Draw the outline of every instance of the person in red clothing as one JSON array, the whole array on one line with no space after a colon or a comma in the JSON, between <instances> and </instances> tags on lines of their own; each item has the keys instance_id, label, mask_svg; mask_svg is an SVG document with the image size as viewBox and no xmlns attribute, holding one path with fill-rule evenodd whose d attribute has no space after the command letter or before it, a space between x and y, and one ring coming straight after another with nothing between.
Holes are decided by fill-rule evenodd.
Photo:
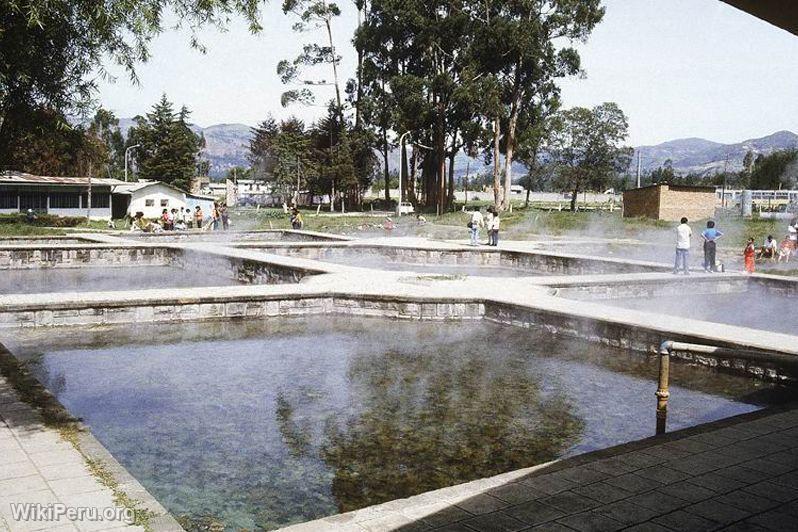
<instances>
[{"instance_id":1,"label":"person in red clothing","mask_svg":"<svg viewBox=\"0 0 798 532\"><path fill-rule=\"evenodd\" d=\"M743 253L744 257L745 271L748 273L754 273L755 269L755 256L756 252L753 238L749 238L746 246Z\"/></svg>"}]
</instances>

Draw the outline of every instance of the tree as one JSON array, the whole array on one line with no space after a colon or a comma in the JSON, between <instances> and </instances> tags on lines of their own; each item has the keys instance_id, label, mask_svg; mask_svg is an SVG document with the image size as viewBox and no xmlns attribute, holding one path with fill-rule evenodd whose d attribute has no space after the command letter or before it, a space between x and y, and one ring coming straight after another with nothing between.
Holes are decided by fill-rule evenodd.
<instances>
[{"instance_id":1,"label":"tree","mask_svg":"<svg viewBox=\"0 0 798 532\"><path fill-rule=\"evenodd\" d=\"M651 183L657 184L660 183L675 183L676 176L672 166L672 159L667 159L663 165L652 171L650 178Z\"/></svg>"},{"instance_id":2,"label":"tree","mask_svg":"<svg viewBox=\"0 0 798 532\"><path fill-rule=\"evenodd\" d=\"M161 99L146 116L135 117L136 125L129 131L128 144L141 144L134 154L139 178L162 181L184 190L189 188L190 182L197 172L198 159L202 145L202 138L191 130L188 123L189 110L184 106L178 114L174 112L172 104L164 94Z\"/></svg>"},{"instance_id":3,"label":"tree","mask_svg":"<svg viewBox=\"0 0 798 532\"><path fill-rule=\"evenodd\" d=\"M207 24L224 26L232 14L241 14L249 23L251 31L260 31L258 21L260 0L115 0L99 2L92 0L5 0L0 10L0 167L9 167L15 164L13 153L18 140L23 137L36 144L53 144L46 138L39 140L37 136L48 131L28 118L33 114L47 115L49 123L63 129L70 127L65 117L85 113L93 107L92 96L96 89L96 78L109 76L102 64L108 60L123 67L132 79L136 80L135 65L149 58L148 44L163 28L163 11L170 9L179 23L191 29L193 47L203 48L196 35L200 27Z\"/></svg>"},{"instance_id":4,"label":"tree","mask_svg":"<svg viewBox=\"0 0 798 532\"><path fill-rule=\"evenodd\" d=\"M308 86L317 86L332 85L335 90L335 102L339 113L343 113L343 104L338 75L338 68L341 58L336 52L333 39L331 22L334 17L340 16L340 8L334 3L323 0L284 0L282 8L284 13L292 13L300 20L293 26L296 32L324 29L326 44L311 43L304 46L303 52L292 61L283 60L278 63L277 72L284 84L300 83L304 88L286 91L281 98L281 103L285 107L295 102L306 104L314 104L315 96ZM323 80L299 79L306 69L323 64L330 65L333 78L332 83Z\"/></svg>"},{"instance_id":5,"label":"tree","mask_svg":"<svg viewBox=\"0 0 798 532\"><path fill-rule=\"evenodd\" d=\"M775 151L766 156L760 155L758 158L750 177L750 185L752 189L763 189L768 190L786 188L795 188L798 184L798 150L794 149L782 150Z\"/></svg>"},{"instance_id":6,"label":"tree","mask_svg":"<svg viewBox=\"0 0 798 532\"><path fill-rule=\"evenodd\" d=\"M628 124L626 117L616 103L608 102L590 109L578 107L560 112L554 120L550 150L556 162L558 177L563 188L572 191L571 210L576 211L578 192L589 189L603 190L616 174L628 168L633 152L632 148L622 145L627 136Z\"/></svg>"},{"instance_id":7,"label":"tree","mask_svg":"<svg viewBox=\"0 0 798 532\"><path fill-rule=\"evenodd\" d=\"M535 107L545 106L547 101L559 92L554 80L579 73L580 59L576 50L570 47L556 48L564 40L585 40L592 30L603 19L604 11L599 0L515 0L507 2L484 2L484 27L489 39L482 40L488 45L487 53L482 55L497 67L497 79L500 85L506 121L503 142L505 155L504 168L504 193L501 203L507 208L510 200L510 188L513 177L512 164L517 146L519 124L525 114L530 117L536 117ZM501 122L496 120L494 126L496 136L500 135Z\"/></svg>"}]
</instances>

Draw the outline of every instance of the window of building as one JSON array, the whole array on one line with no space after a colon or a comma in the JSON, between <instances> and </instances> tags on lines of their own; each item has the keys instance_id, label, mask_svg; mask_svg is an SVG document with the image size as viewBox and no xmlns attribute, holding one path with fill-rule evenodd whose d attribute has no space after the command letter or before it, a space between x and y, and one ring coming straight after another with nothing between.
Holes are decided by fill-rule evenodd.
<instances>
[{"instance_id":1,"label":"window of building","mask_svg":"<svg viewBox=\"0 0 798 532\"><path fill-rule=\"evenodd\" d=\"M145 206L148 207L154 207L155 203L154 199L145 199Z\"/></svg>"},{"instance_id":2,"label":"window of building","mask_svg":"<svg viewBox=\"0 0 798 532\"><path fill-rule=\"evenodd\" d=\"M169 203L169 200L167 199L161 199L160 202L160 206L163 207L167 207Z\"/></svg>"},{"instance_id":3,"label":"window of building","mask_svg":"<svg viewBox=\"0 0 798 532\"><path fill-rule=\"evenodd\" d=\"M39 192L20 192L20 209L25 212L29 209L40 212L47 212L47 194Z\"/></svg>"},{"instance_id":4,"label":"window of building","mask_svg":"<svg viewBox=\"0 0 798 532\"><path fill-rule=\"evenodd\" d=\"M92 193L92 208L108 208L110 205L110 195L106 193ZM83 209L88 208L88 194L84 193L82 196L82 205Z\"/></svg>"},{"instance_id":5,"label":"window of building","mask_svg":"<svg viewBox=\"0 0 798 532\"><path fill-rule=\"evenodd\" d=\"M18 205L17 200L17 193L13 192L0 192L0 209L17 209Z\"/></svg>"},{"instance_id":6,"label":"window of building","mask_svg":"<svg viewBox=\"0 0 798 532\"><path fill-rule=\"evenodd\" d=\"M49 207L52 209L78 209L80 206L80 197L79 193L59 192L50 194L50 202Z\"/></svg>"}]
</instances>

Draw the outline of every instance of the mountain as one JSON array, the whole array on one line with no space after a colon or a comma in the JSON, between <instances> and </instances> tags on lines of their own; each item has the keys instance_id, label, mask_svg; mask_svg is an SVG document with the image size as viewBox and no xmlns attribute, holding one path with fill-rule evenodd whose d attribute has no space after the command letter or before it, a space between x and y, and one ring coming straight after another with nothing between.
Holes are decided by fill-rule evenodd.
<instances>
[{"instance_id":1,"label":"mountain","mask_svg":"<svg viewBox=\"0 0 798 532\"><path fill-rule=\"evenodd\" d=\"M732 144L722 144L698 138L679 139L652 146L643 146L636 148L632 169L634 170L638 155L641 154L641 165L644 172L653 170L664 165L669 158L674 169L678 174L696 173L704 175L723 171L726 166L730 172L742 170L744 157L748 151L752 151L755 155L771 153L778 150L798 148L798 135L789 131L780 131L773 134Z\"/></svg>"},{"instance_id":2,"label":"mountain","mask_svg":"<svg viewBox=\"0 0 798 532\"><path fill-rule=\"evenodd\" d=\"M191 129L197 134L202 134L207 144L202 156L211 162L211 177L218 178L224 177L228 170L236 166L249 166L247 159L249 141L252 136L250 126L239 124L218 124L203 128L195 124L190 124ZM135 125L134 118L119 118L119 126L123 135L127 136L129 129Z\"/></svg>"},{"instance_id":3,"label":"mountain","mask_svg":"<svg viewBox=\"0 0 798 532\"><path fill-rule=\"evenodd\" d=\"M688 138L674 140L651 146L641 146L636 148L631 170L635 170L638 153L642 154L641 166L645 173L662 166L670 158L674 170L680 174L694 173L709 174L722 171L728 162L728 171L740 171L746 153L751 150L755 154L768 154L777 150L798 148L798 135L789 131L780 131L761 138L749 139L735 144L723 144L700 138ZM249 141L252 135L250 126L239 124L218 124L203 128L192 124L192 129L199 134L203 134L206 140L205 156L211 163L211 176L217 178L223 177L229 169L235 166L248 166L247 156ZM491 166L485 164L482 157L470 159L462 153L455 158L455 175L459 177L468 174L491 173ZM389 155L389 167L399 168L399 150L395 149ZM133 119L121 118L120 127L125 135L133 123ZM522 164L513 163L513 171L516 176L524 175L527 171Z\"/></svg>"}]
</instances>

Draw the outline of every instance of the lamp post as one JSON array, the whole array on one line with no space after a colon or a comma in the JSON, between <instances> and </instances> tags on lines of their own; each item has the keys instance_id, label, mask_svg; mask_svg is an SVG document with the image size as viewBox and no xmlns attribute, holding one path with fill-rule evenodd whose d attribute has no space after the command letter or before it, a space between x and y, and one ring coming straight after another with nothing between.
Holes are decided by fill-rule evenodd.
<instances>
[{"instance_id":1,"label":"lamp post","mask_svg":"<svg viewBox=\"0 0 798 532\"><path fill-rule=\"evenodd\" d=\"M399 184L399 196L397 206L397 216L401 216L402 190L403 177L404 167L404 161L403 157L405 156L405 137L409 135L412 132L408 131L400 136L400 161Z\"/></svg>"},{"instance_id":2,"label":"lamp post","mask_svg":"<svg viewBox=\"0 0 798 532\"><path fill-rule=\"evenodd\" d=\"M141 146L140 144L136 144L136 145L129 146L125 151L124 158L124 165L125 163L124 171L124 179L127 183L128 179L128 171L129 157L130 151L136 148Z\"/></svg>"}]
</instances>

